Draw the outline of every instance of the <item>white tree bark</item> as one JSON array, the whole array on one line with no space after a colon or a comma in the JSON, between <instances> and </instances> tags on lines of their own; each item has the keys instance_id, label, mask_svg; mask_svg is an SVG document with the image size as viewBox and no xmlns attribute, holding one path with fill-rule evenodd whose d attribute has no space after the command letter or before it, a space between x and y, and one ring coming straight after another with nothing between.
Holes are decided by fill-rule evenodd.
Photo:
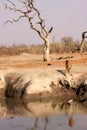
<instances>
[{"instance_id":1,"label":"white tree bark","mask_svg":"<svg viewBox=\"0 0 87 130\"><path fill-rule=\"evenodd\" d=\"M45 61L49 61L49 54L50 48L49 43L49 39L46 39L45 43L44 43L43 56L43 60Z\"/></svg>"},{"instance_id":2,"label":"white tree bark","mask_svg":"<svg viewBox=\"0 0 87 130\"><path fill-rule=\"evenodd\" d=\"M84 40L83 38L81 42L80 53L84 52L83 51L84 45Z\"/></svg>"}]
</instances>

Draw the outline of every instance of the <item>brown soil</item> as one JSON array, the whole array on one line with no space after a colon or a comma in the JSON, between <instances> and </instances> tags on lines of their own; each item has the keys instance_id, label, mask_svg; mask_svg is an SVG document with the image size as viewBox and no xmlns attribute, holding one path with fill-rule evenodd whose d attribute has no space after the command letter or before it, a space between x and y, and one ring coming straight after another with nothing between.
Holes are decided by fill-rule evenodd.
<instances>
[{"instance_id":1,"label":"brown soil","mask_svg":"<svg viewBox=\"0 0 87 130\"><path fill-rule=\"evenodd\" d=\"M54 66L56 67L61 66L62 68L65 64L65 60L67 59L70 60L70 61L73 66L78 66L76 67L80 66L84 66L83 65L87 66L87 54L83 54L83 55L76 53L78 54L51 54L50 56L50 60L51 58L50 62L44 62L42 61L43 59L42 55L32 55L30 54L26 56L27 55L22 56L24 55L14 56L4 56L0 57L0 67L1 69L9 67L16 68L33 68L40 67L38 68L43 67L52 66L50 67Z\"/></svg>"}]
</instances>

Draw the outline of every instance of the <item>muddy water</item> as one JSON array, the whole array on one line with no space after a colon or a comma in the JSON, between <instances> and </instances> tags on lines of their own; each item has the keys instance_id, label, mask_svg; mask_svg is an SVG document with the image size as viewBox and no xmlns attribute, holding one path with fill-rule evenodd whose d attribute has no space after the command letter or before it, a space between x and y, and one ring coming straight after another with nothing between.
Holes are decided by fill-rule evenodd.
<instances>
[{"instance_id":1,"label":"muddy water","mask_svg":"<svg viewBox=\"0 0 87 130\"><path fill-rule=\"evenodd\" d=\"M66 100L62 101L59 99L50 99L42 101L43 100L33 101L21 101L16 99L12 99L4 98L1 100L0 98L0 130L87 130L87 107L86 102L82 103L80 103L76 101L70 100Z\"/></svg>"}]
</instances>

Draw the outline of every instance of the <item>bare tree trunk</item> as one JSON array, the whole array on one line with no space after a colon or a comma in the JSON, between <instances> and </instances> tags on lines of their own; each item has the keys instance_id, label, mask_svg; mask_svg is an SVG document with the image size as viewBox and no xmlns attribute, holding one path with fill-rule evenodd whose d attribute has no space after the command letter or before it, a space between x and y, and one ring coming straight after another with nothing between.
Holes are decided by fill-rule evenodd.
<instances>
[{"instance_id":1,"label":"bare tree trunk","mask_svg":"<svg viewBox=\"0 0 87 130\"><path fill-rule=\"evenodd\" d=\"M45 44L44 42L43 54L43 60L45 61L49 61L49 49L50 51L49 43L49 39L46 39Z\"/></svg>"},{"instance_id":2,"label":"bare tree trunk","mask_svg":"<svg viewBox=\"0 0 87 130\"><path fill-rule=\"evenodd\" d=\"M81 43L80 52L81 54L83 52L84 42L85 38L87 38L86 34L87 32L87 31L86 31L82 33L82 39Z\"/></svg>"},{"instance_id":3,"label":"bare tree trunk","mask_svg":"<svg viewBox=\"0 0 87 130\"><path fill-rule=\"evenodd\" d=\"M83 51L84 43L84 39L83 38L81 42L80 53L84 52Z\"/></svg>"}]
</instances>

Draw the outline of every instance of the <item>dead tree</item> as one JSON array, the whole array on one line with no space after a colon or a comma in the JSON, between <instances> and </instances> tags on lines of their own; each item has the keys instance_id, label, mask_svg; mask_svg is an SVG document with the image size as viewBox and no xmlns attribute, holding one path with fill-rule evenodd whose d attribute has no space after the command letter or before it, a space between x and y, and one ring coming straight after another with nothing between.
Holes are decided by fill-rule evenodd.
<instances>
[{"instance_id":1,"label":"dead tree","mask_svg":"<svg viewBox=\"0 0 87 130\"><path fill-rule=\"evenodd\" d=\"M85 38L87 38L86 34L87 32L87 31L86 31L82 33L82 39L81 43L80 52L81 54L83 52L84 42Z\"/></svg>"},{"instance_id":2,"label":"dead tree","mask_svg":"<svg viewBox=\"0 0 87 130\"><path fill-rule=\"evenodd\" d=\"M28 20L28 21L30 25L31 29L32 29L38 33L41 38L42 38L44 42L43 55L43 60L45 61L49 61L49 48L50 50L49 45L49 38L51 31L52 33L53 28L52 26L49 30L46 28L45 21L42 17L40 11L36 8L34 0L18 0L19 2L19 3L23 4L23 8L21 10L21 6L20 8L18 7L17 7L16 3L15 3L11 0L7 0L7 4L5 4L5 8L10 10L13 11L17 12L19 15L20 16L16 18L18 19L13 19L12 21L8 20L7 19L6 23L10 22L8 23L12 23L17 22L23 18L29 19Z\"/></svg>"}]
</instances>

